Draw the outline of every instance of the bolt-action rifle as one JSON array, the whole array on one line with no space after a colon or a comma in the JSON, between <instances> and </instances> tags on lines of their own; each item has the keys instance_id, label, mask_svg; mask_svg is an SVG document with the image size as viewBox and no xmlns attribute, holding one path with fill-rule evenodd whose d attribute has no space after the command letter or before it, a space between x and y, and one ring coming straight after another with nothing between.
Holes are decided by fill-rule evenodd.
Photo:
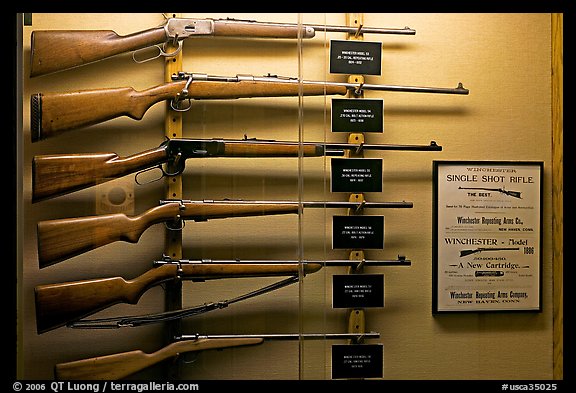
<instances>
[{"instance_id":1,"label":"bolt-action rifle","mask_svg":"<svg viewBox=\"0 0 576 393\"><path fill-rule=\"evenodd\" d=\"M159 147L121 158L115 153L89 153L34 156L33 163L32 201L36 202L93 186L97 184L137 172L141 173L154 168L159 168L164 176L173 176L181 174L185 168L185 162L189 158L228 157L298 157L301 151L303 157L336 156L343 156L346 150L401 150L424 151L441 151L442 147L433 141L428 145L353 144L347 143L287 142L251 139L237 140L211 139L173 139L164 141ZM161 168L164 163L170 174Z\"/></svg>"},{"instance_id":2,"label":"bolt-action rifle","mask_svg":"<svg viewBox=\"0 0 576 393\"><path fill-rule=\"evenodd\" d=\"M397 260L364 260L360 261L348 260L283 261L279 260L174 260L167 258L153 263L153 268L136 278L129 280L119 277L102 278L62 283L41 285L35 288L36 321L38 333L43 333L86 317L118 303L137 304L142 295L150 288L169 281L186 280L197 282L219 279L253 277L298 276L300 272L305 275L319 271L322 267L337 266L406 266L410 265L411 261L400 255ZM127 325L126 318L120 318L121 325ZM99 329L103 326L94 323Z\"/></svg>"},{"instance_id":3,"label":"bolt-action rifle","mask_svg":"<svg viewBox=\"0 0 576 393\"><path fill-rule=\"evenodd\" d=\"M33 77L64 70L94 62L123 53L148 48L156 47L158 51L156 55L144 60L136 60L136 52L132 53L134 61L141 62L164 56L169 57L174 56L180 52L183 40L190 38L207 37L268 38L291 39L309 39L314 37L317 31L363 34L367 33L378 34L415 35L415 30L408 28L376 28L363 26L359 28L344 26L301 24L270 22L260 22L252 20L197 18L168 18L165 23L157 27L122 36L111 30L47 30L33 31L31 37L31 69L30 76ZM176 48L170 52L167 48L168 44Z\"/></svg>"},{"instance_id":4,"label":"bolt-action rifle","mask_svg":"<svg viewBox=\"0 0 576 393\"><path fill-rule=\"evenodd\" d=\"M475 249L461 250L460 253L460 257L462 257L470 255L477 253L488 251L492 251L513 250L519 250L519 248L517 247L503 248L499 248L493 247L495 248L479 248Z\"/></svg>"},{"instance_id":5,"label":"bolt-action rifle","mask_svg":"<svg viewBox=\"0 0 576 393\"><path fill-rule=\"evenodd\" d=\"M506 190L503 188L493 188L473 187L459 187L459 189L468 190L475 190L494 191L499 192L506 195L517 198L522 199L521 196L521 192L517 191L510 191Z\"/></svg>"},{"instance_id":6,"label":"bolt-action rifle","mask_svg":"<svg viewBox=\"0 0 576 393\"><path fill-rule=\"evenodd\" d=\"M148 353L138 350L64 363L56 364L55 369L55 379L72 380L115 380L123 378L165 360L170 359L189 352L197 352L212 349L220 349L232 347L251 345L257 345L269 340L305 340L309 339L320 340L352 340L357 342L364 339L379 338L380 333L371 332L367 333L324 333L280 334L245 334L223 335L183 335L175 338L174 342L153 353Z\"/></svg>"},{"instance_id":7,"label":"bolt-action rifle","mask_svg":"<svg viewBox=\"0 0 576 393\"><path fill-rule=\"evenodd\" d=\"M271 75L260 77L249 75L239 75L232 77L181 72L172 75L172 81L139 92L130 87L109 88L62 93L36 93L31 96L31 136L32 142L51 137L62 132L93 125L123 116L127 116L139 121L151 106L163 101L169 101L172 108L179 111L185 111L191 108L191 100L231 99L261 97L295 97L301 94L305 96L344 95L349 91L359 93L365 90L453 94L469 94L460 82L456 88L441 88L368 84L343 82L309 81Z\"/></svg>"},{"instance_id":8,"label":"bolt-action rifle","mask_svg":"<svg viewBox=\"0 0 576 393\"><path fill-rule=\"evenodd\" d=\"M70 218L42 221L37 223L39 264L42 268L117 241L137 243L145 230L156 223L164 223L177 229L181 229L185 220L204 221L211 219L289 214L298 214L301 208L351 208L359 210L366 208L413 208L412 202L364 202L310 201L255 201L233 200L203 200L199 201L183 200L162 200L159 206L150 209L139 215L130 217L122 213L74 218Z\"/></svg>"}]
</instances>

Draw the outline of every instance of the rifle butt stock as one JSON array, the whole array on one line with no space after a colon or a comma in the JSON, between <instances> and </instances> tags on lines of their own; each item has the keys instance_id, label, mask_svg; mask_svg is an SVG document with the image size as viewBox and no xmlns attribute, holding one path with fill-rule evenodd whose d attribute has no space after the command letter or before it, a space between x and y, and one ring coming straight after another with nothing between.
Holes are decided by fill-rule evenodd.
<instances>
[{"instance_id":1,"label":"rifle butt stock","mask_svg":"<svg viewBox=\"0 0 576 393\"><path fill-rule=\"evenodd\" d=\"M168 160L165 147L161 147L123 158L119 157L116 153L86 153L62 155L46 155L33 157L32 174L32 199L33 203L83 189L164 163Z\"/></svg>"},{"instance_id":2,"label":"rifle butt stock","mask_svg":"<svg viewBox=\"0 0 576 393\"><path fill-rule=\"evenodd\" d=\"M131 290L129 283L119 276L105 279L89 280L69 283L42 285L35 288L36 321L37 333L41 334L85 317L118 303L128 303L135 304L140 296L130 296Z\"/></svg>"},{"instance_id":3,"label":"rifle butt stock","mask_svg":"<svg viewBox=\"0 0 576 393\"><path fill-rule=\"evenodd\" d=\"M37 222L39 267L43 268L89 251L117 241L123 241L136 244L144 231L153 223L147 214L130 218L124 214L104 215L61 219Z\"/></svg>"},{"instance_id":4,"label":"rifle butt stock","mask_svg":"<svg viewBox=\"0 0 576 393\"><path fill-rule=\"evenodd\" d=\"M149 288L176 277L178 265L163 265L150 270L136 278L129 280L119 277L92 279L63 283L40 285L35 288L36 321L38 335L93 314L99 311L119 303L137 304L141 297Z\"/></svg>"},{"instance_id":5,"label":"rifle butt stock","mask_svg":"<svg viewBox=\"0 0 576 393\"><path fill-rule=\"evenodd\" d=\"M80 66L101 60L116 55L163 43L167 39L163 26L128 35L122 36L111 30L43 30L33 31L31 35L30 77L35 77Z\"/></svg>"},{"instance_id":6,"label":"rifle butt stock","mask_svg":"<svg viewBox=\"0 0 576 393\"><path fill-rule=\"evenodd\" d=\"M123 378L168 359L174 358L181 353L202 351L207 350L261 344L265 339L256 337L257 338L229 338L188 340L175 342L153 353L148 353L138 350L64 363L56 364L54 371L56 379L63 380L115 380Z\"/></svg>"},{"instance_id":7,"label":"rifle butt stock","mask_svg":"<svg viewBox=\"0 0 576 393\"><path fill-rule=\"evenodd\" d=\"M31 141L35 142L52 137L64 132L94 125L123 116L127 116L136 120L140 120L151 106L157 103L174 97L185 86L185 81L179 81L162 84L142 91L137 91L131 87L109 88L60 93L36 93L31 96L30 122L31 128Z\"/></svg>"}]
</instances>

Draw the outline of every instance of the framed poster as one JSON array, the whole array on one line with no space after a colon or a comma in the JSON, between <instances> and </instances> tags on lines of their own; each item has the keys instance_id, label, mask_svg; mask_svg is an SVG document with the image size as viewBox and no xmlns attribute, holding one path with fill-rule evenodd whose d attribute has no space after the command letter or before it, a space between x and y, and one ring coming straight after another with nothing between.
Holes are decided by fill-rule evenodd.
<instances>
[{"instance_id":1,"label":"framed poster","mask_svg":"<svg viewBox=\"0 0 576 393\"><path fill-rule=\"evenodd\" d=\"M543 162L509 161L433 161L433 313L452 312L515 311L541 311L542 221Z\"/></svg>"}]
</instances>

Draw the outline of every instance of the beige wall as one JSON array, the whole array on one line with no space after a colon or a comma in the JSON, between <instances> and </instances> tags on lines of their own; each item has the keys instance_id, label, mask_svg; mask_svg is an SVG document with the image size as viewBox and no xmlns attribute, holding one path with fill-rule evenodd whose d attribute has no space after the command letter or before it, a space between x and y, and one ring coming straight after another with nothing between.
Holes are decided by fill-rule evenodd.
<instances>
[{"instance_id":1,"label":"beige wall","mask_svg":"<svg viewBox=\"0 0 576 393\"><path fill-rule=\"evenodd\" d=\"M367 258L394 258L401 253L413 261L410 267L368 268L366 272L385 273L385 308L367 310L367 330L379 332L384 346L384 379L548 379L552 377L551 148L550 14L456 14L364 14L365 26L414 28L416 36L366 35L365 40L383 41L382 77L367 77L367 83L451 87L462 81L470 96L366 92L366 98L385 98L385 133L367 135L367 143L426 144L433 140L444 147L442 152L400 152L366 153L366 157L384 157L384 192L366 195L369 201L413 201L414 208L378 212L385 215L385 249L366 251ZM76 330L61 328L40 335L36 334L33 289L36 285L92 278L118 276L132 278L144 273L163 252L164 226L157 225L147 230L137 244L115 243L42 270L38 269L35 230L37 221L104 213L97 201L116 185L134 193L134 203L124 205L126 214L140 214L164 197L162 181L138 187L130 175L107 187L87 190L31 205L31 162L33 155L82 152L116 152L123 157L157 146L164 138L164 105L153 106L141 121L122 118L32 144L29 131L29 98L32 93L126 86L141 90L164 82L162 60L135 65L128 54L66 72L29 79L30 31L45 29L111 29L122 35L158 25L164 18L158 14L33 14L33 26L24 26L23 116L22 155L23 168L22 241L19 298L20 336L19 375L25 379L51 379L55 363L138 349L151 352L160 348L164 339L162 325L114 330ZM531 160L544 162L543 283L543 311L539 313L493 313L433 316L431 312L432 272L432 160ZM183 258L296 259L302 251L303 258L348 258L347 252L330 249L331 215L346 212L309 209L301 215L221 220L188 224L184 229ZM302 160L303 192L298 194L298 159L190 159L183 177L184 196L189 199L261 199L346 200L347 195L329 193L329 159L311 158ZM183 333L220 334L236 333L343 332L347 329L345 311L331 308L331 275L345 273L345 269L327 268L305 278L302 284L184 321ZM184 115L184 137L239 139L246 135L265 139L298 140L300 119L304 140L344 142L344 135L330 134L330 97L303 98L303 119L298 118L298 98L275 98L193 103L193 109ZM254 347L205 352L180 368L183 379L330 379L330 341L305 343L300 350L295 342L273 342ZM184 70L219 75L254 74L299 75L297 41L210 39L190 39L184 45ZM230 298L268 284L275 279L242 279L184 284L184 304L190 306ZM301 72L304 79L342 81L344 76L328 74L328 40L345 38L342 33L320 34L302 44ZM157 287L145 293L137 306L118 305L99 313L98 317L141 314L163 311L163 288ZM204 16L297 22L297 14L210 15ZM345 24L345 14L302 14L302 23ZM161 367L142 372L138 377L162 376Z\"/></svg>"}]
</instances>

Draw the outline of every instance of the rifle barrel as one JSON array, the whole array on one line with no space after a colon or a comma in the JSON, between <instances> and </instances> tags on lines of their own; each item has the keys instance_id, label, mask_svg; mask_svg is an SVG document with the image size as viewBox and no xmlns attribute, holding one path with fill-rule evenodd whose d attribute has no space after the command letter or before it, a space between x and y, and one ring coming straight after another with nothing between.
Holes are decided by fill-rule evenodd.
<instances>
[{"instance_id":1,"label":"rifle barrel","mask_svg":"<svg viewBox=\"0 0 576 393\"><path fill-rule=\"evenodd\" d=\"M416 31L407 26L403 28L379 28L360 26L359 28L346 26L329 25L325 25L303 24L303 26L310 27L316 31L337 32L349 33L353 34L357 32L360 34L368 33L369 34L385 34L408 35L415 35Z\"/></svg>"},{"instance_id":2,"label":"rifle barrel","mask_svg":"<svg viewBox=\"0 0 576 393\"><path fill-rule=\"evenodd\" d=\"M397 202L350 202L328 201L306 201L304 202L297 202L304 207L317 208L362 208L366 207L371 208L412 208L414 203L405 201Z\"/></svg>"},{"instance_id":3,"label":"rifle barrel","mask_svg":"<svg viewBox=\"0 0 576 393\"><path fill-rule=\"evenodd\" d=\"M326 143L326 144L311 142L311 144L315 144L320 146L324 146L325 150L333 149L352 150L358 149L359 150L392 150L415 151L442 151L442 146L438 145L435 141L431 141L429 145L409 145L387 144L364 144L342 143ZM307 144L306 142L303 144Z\"/></svg>"},{"instance_id":4,"label":"rifle barrel","mask_svg":"<svg viewBox=\"0 0 576 393\"><path fill-rule=\"evenodd\" d=\"M262 76L246 75L239 74L235 76L228 76L210 75L201 73L179 72L171 76L172 80L187 80L191 82L198 81L240 82L244 81L281 83L288 83L318 86L344 87L349 90L354 90L356 91L367 90L405 92L426 93L449 94L460 94L465 95L469 94L469 90L463 87L463 83L459 82L456 88L429 87L396 85L372 84L342 82L319 81L301 80L295 77L286 77L270 74Z\"/></svg>"},{"instance_id":5,"label":"rifle barrel","mask_svg":"<svg viewBox=\"0 0 576 393\"><path fill-rule=\"evenodd\" d=\"M219 200L179 200L169 200L160 200L160 205L168 204L178 202L183 204L200 205L220 204L223 205L227 204L234 205L265 205L269 206L282 205L300 205L306 208L352 208L354 207L361 208L365 207L370 208L412 208L414 203L405 201L383 202L364 202L336 201L284 201L276 200L272 201L256 200L235 200L231 199Z\"/></svg>"},{"instance_id":6,"label":"rifle barrel","mask_svg":"<svg viewBox=\"0 0 576 393\"><path fill-rule=\"evenodd\" d=\"M402 256L395 260L353 260L345 259L341 260L337 259L331 260L251 260L214 260L210 259L192 260L181 259L179 260L172 260L168 259L164 260L158 260L153 262L154 267L168 264L233 264L245 265L262 264L267 264L271 263L276 264L295 264L299 263L308 264L318 264L326 266L350 266L362 263L375 266L394 265L407 265L411 264L411 261Z\"/></svg>"},{"instance_id":7,"label":"rifle barrel","mask_svg":"<svg viewBox=\"0 0 576 393\"><path fill-rule=\"evenodd\" d=\"M261 338L267 340L288 340L311 339L340 339L363 338L379 338L380 334L376 332L369 332L367 333L306 333L298 334L300 333L286 334L242 334L220 335L201 335L197 334L189 335L181 335L175 339L179 341L182 340L217 339L253 338Z\"/></svg>"}]
</instances>

